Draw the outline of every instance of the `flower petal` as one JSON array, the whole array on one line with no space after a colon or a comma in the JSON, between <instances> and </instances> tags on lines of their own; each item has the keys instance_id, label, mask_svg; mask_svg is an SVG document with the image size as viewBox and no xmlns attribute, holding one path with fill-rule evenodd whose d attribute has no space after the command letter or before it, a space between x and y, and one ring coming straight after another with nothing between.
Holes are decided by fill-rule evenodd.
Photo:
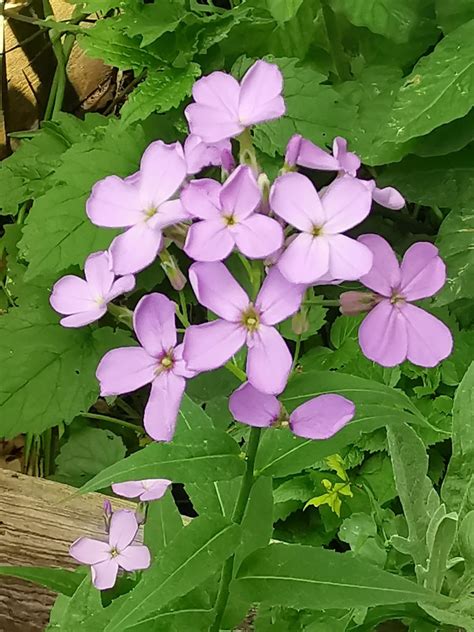
<instances>
[{"instance_id":1,"label":"flower petal","mask_svg":"<svg viewBox=\"0 0 474 632\"><path fill-rule=\"evenodd\" d=\"M197 261L210 262L220 261L228 257L235 245L231 232L220 217L216 219L199 221L191 226L187 234L184 250L189 257Z\"/></svg>"},{"instance_id":2,"label":"flower petal","mask_svg":"<svg viewBox=\"0 0 474 632\"><path fill-rule=\"evenodd\" d=\"M54 284L52 293L50 297L50 303L54 310L61 314L67 315L82 312L89 312L97 309L98 305L93 296L90 288L86 281L74 275L66 275L60 279Z\"/></svg>"},{"instance_id":3,"label":"flower petal","mask_svg":"<svg viewBox=\"0 0 474 632\"><path fill-rule=\"evenodd\" d=\"M186 210L191 217L196 217L200 219L215 219L221 217L220 201L219 196L222 186L216 181L208 178L204 178L200 180L193 180L185 187L181 193L181 201Z\"/></svg>"},{"instance_id":4,"label":"flower petal","mask_svg":"<svg viewBox=\"0 0 474 632\"><path fill-rule=\"evenodd\" d=\"M385 367L392 367L401 363L406 359L408 350L408 341L406 320L399 309L391 304L389 300L383 300L366 316L359 329L359 343L364 354L367 358Z\"/></svg>"},{"instance_id":5,"label":"flower petal","mask_svg":"<svg viewBox=\"0 0 474 632\"><path fill-rule=\"evenodd\" d=\"M315 237L306 233L302 233L291 242L278 260L277 267L286 279L292 283L299 284L311 284L327 273L329 265L329 245L328 240L323 237Z\"/></svg>"},{"instance_id":6,"label":"flower petal","mask_svg":"<svg viewBox=\"0 0 474 632\"><path fill-rule=\"evenodd\" d=\"M144 502L146 501L150 501L159 499L163 497L169 487L172 483L172 481L165 479L148 479L143 481L145 489L141 495L140 500Z\"/></svg>"},{"instance_id":7,"label":"flower petal","mask_svg":"<svg viewBox=\"0 0 474 632\"><path fill-rule=\"evenodd\" d=\"M160 205L157 212L149 221L149 226L154 229L162 229L190 219L189 214L183 205L180 199L176 199L174 200L170 200L165 202Z\"/></svg>"},{"instance_id":8,"label":"flower petal","mask_svg":"<svg viewBox=\"0 0 474 632\"><path fill-rule=\"evenodd\" d=\"M200 137L191 133L186 139L184 145L184 151L188 175L194 175L206 167L211 165L216 166L222 166L223 152L232 152L231 143L227 139L214 144L205 143Z\"/></svg>"},{"instance_id":9,"label":"flower petal","mask_svg":"<svg viewBox=\"0 0 474 632\"><path fill-rule=\"evenodd\" d=\"M399 210L405 206L405 200L398 190L392 187L386 187L381 189L374 186L372 193L373 200L380 205L387 208L395 210Z\"/></svg>"},{"instance_id":10,"label":"flower petal","mask_svg":"<svg viewBox=\"0 0 474 632\"><path fill-rule=\"evenodd\" d=\"M357 171L362 163L356 154L347 151L347 140L341 137L336 137L333 142L333 154L339 164L339 168L351 176L355 177Z\"/></svg>"},{"instance_id":11,"label":"flower petal","mask_svg":"<svg viewBox=\"0 0 474 632\"><path fill-rule=\"evenodd\" d=\"M272 267L269 272L263 283L256 300L256 307L261 313L261 322L265 325L274 325L284 320L293 314L299 309L306 286L290 283L279 271L276 267Z\"/></svg>"},{"instance_id":12,"label":"flower petal","mask_svg":"<svg viewBox=\"0 0 474 632\"><path fill-rule=\"evenodd\" d=\"M380 236L375 234L367 234L359 236L358 241L365 245L372 251L373 257L373 264L369 272L359 279L362 284L383 296L390 297L394 289L400 285L400 269L396 255L388 242Z\"/></svg>"},{"instance_id":13,"label":"flower petal","mask_svg":"<svg viewBox=\"0 0 474 632\"><path fill-rule=\"evenodd\" d=\"M356 280L369 272L373 264L373 256L371 250L362 243L341 234L331 235L326 238L329 245L329 275L334 279L347 280Z\"/></svg>"},{"instance_id":14,"label":"flower petal","mask_svg":"<svg viewBox=\"0 0 474 632\"><path fill-rule=\"evenodd\" d=\"M292 357L284 340L275 328L264 325L260 325L258 329L253 335L247 358L247 372L248 380L252 386L263 393L272 394L280 394L286 386L292 363Z\"/></svg>"},{"instance_id":15,"label":"flower petal","mask_svg":"<svg viewBox=\"0 0 474 632\"><path fill-rule=\"evenodd\" d=\"M102 395L116 395L131 392L151 382L155 378L156 359L152 357L141 347L124 347L111 350L104 355L97 368L96 375L100 383Z\"/></svg>"},{"instance_id":16,"label":"flower petal","mask_svg":"<svg viewBox=\"0 0 474 632\"><path fill-rule=\"evenodd\" d=\"M201 304L222 318L231 321L240 322L242 311L246 309L249 304L249 299L247 295L231 274L223 263L217 262L208 263L206 262L193 263L189 270L189 279L198 300Z\"/></svg>"},{"instance_id":17,"label":"flower petal","mask_svg":"<svg viewBox=\"0 0 474 632\"><path fill-rule=\"evenodd\" d=\"M115 558L91 566L92 582L95 587L100 590L104 590L112 588L116 581L119 565Z\"/></svg>"},{"instance_id":18,"label":"flower petal","mask_svg":"<svg viewBox=\"0 0 474 632\"><path fill-rule=\"evenodd\" d=\"M105 251L90 254L85 262L84 269L86 280L94 297L100 297L105 298L111 289L115 277L112 270L111 259L109 253Z\"/></svg>"},{"instance_id":19,"label":"flower petal","mask_svg":"<svg viewBox=\"0 0 474 632\"><path fill-rule=\"evenodd\" d=\"M147 223L142 221L115 238L112 242L110 247L110 251L112 255L113 265L115 274L120 276L138 272L150 265L155 259L162 245L162 236L160 230L154 230L148 227Z\"/></svg>"},{"instance_id":20,"label":"flower petal","mask_svg":"<svg viewBox=\"0 0 474 632\"><path fill-rule=\"evenodd\" d=\"M256 213L245 219L236 225L233 232L235 237L235 241L238 248L246 257L253 258L265 258L277 250L283 245L284 235L281 225L275 220L267 216Z\"/></svg>"},{"instance_id":21,"label":"flower petal","mask_svg":"<svg viewBox=\"0 0 474 632\"><path fill-rule=\"evenodd\" d=\"M273 212L290 224L302 231L311 232L316 224L318 227L324 223L325 217L320 199L311 181L304 175L297 173L288 173L278 177L271 188L270 197L270 206Z\"/></svg>"},{"instance_id":22,"label":"flower petal","mask_svg":"<svg viewBox=\"0 0 474 632\"><path fill-rule=\"evenodd\" d=\"M174 303L163 294L155 293L143 296L137 305L134 312L133 321L134 329L138 339L146 351L150 356L157 357L164 351L167 352L176 345L176 329L175 318L176 308Z\"/></svg>"},{"instance_id":23,"label":"flower petal","mask_svg":"<svg viewBox=\"0 0 474 632\"><path fill-rule=\"evenodd\" d=\"M128 498L134 498L140 496L144 491L142 481L129 481L125 482L112 484L112 489L115 494Z\"/></svg>"},{"instance_id":24,"label":"flower petal","mask_svg":"<svg viewBox=\"0 0 474 632\"><path fill-rule=\"evenodd\" d=\"M120 295L129 292L133 290L135 286L135 278L132 274L117 278L113 284L106 298L107 302L111 301Z\"/></svg>"},{"instance_id":25,"label":"flower petal","mask_svg":"<svg viewBox=\"0 0 474 632\"><path fill-rule=\"evenodd\" d=\"M194 83L192 91L193 98L198 103L225 110L237 120L240 89L238 81L231 75L221 71L217 71L201 78Z\"/></svg>"},{"instance_id":26,"label":"flower petal","mask_svg":"<svg viewBox=\"0 0 474 632\"><path fill-rule=\"evenodd\" d=\"M355 411L355 406L353 402L337 394L325 394L314 398L297 407L290 415L290 427L293 433L299 436L310 439L327 439L335 434L354 417Z\"/></svg>"},{"instance_id":27,"label":"flower petal","mask_svg":"<svg viewBox=\"0 0 474 632\"><path fill-rule=\"evenodd\" d=\"M191 132L201 136L204 141L208 143L213 143L228 139L238 135L245 129L244 125L238 121L237 116L232 115L227 109L220 107L215 107L199 104L201 103L192 103L186 107L184 112L190 128Z\"/></svg>"},{"instance_id":28,"label":"flower petal","mask_svg":"<svg viewBox=\"0 0 474 632\"><path fill-rule=\"evenodd\" d=\"M256 427L267 427L272 425L277 419L280 413L280 404L277 398L273 395L262 393L253 387L249 382L246 382L231 394L229 401L229 409L235 420Z\"/></svg>"},{"instance_id":29,"label":"flower petal","mask_svg":"<svg viewBox=\"0 0 474 632\"><path fill-rule=\"evenodd\" d=\"M66 316L60 320L60 324L64 327L72 328L85 326L100 319L107 311L106 305L102 307L98 307L95 309L88 311Z\"/></svg>"},{"instance_id":30,"label":"flower petal","mask_svg":"<svg viewBox=\"0 0 474 632\"><path fill-rule=\"evenodd\" d=\"M339 164L336 158L310 141L303 138L300 143L299 152L296 161L298 165L313 169L329 171L339 171Z\"/></svg>"},{"instance_id":31,"label":"flower petal","mask_svg":"<svg viewBox=\"0 0 474 632\"><path fill-rule=\"evenodd\" d=\"M283 77L277 65L258 59L246 73L240 84L239 112L239 120L246 126L274 119L283 116L286 110L282 95L283 85Z\"/></svg>"},{"instance_id":32,"label":"flower petal","mask_svg":"<svg viewBox=\"0 0 474 632\"><path fill-rule=\"evenodd\" d=\"M450 331L444 323L429 313L413 305L405 304L400 310L402 315L406 320L406 324L408 336L408 349L407 358L414 364L425 367L433 367L450 355L453 347L453 339Z\"/></svg>"},{"instance_id":33,"label":"flower petal","mask_svg":"<svg viewBox=\"0 0 474 632\"><path fill-rule=\"evenodd\" d=\"M146 210L149 206L158 207L175 194L186 176L186 164L183 151L180 143L166 144L159 140L150 144L145 151L141 159L139 187L142 210Z\"/></svg>"},{"instance_id":34,"label":"flower petal","mask_svg":"<svg viewBox=\"0 0 474 632\"><path fill-rule=\"evenodd\" d=\"M85 537L82 537L78 539L70 546L69 553L74 559L81 563L90 565L105 561L110 559L110 547L109 543Z\"/></svg>"},{"instance_id":35,"label":"flower petal","mask_svg":"<svg viewBox=\"0 0 474 632\"><path fill-rule=\"evenodd\" d=\"M439 255L438 249L432 244L428 242L417 242L410 247L405 253L400 268L401 279L400 280L400 291L407 300L412 301L432 296L442 288L446 280L446 267Z\"/></svg>"},{"instance_id":36,"label":"flower petal","mask_svg":"<svg viewBox=\"0 0 474 632\"><path fill-rule=\"evenodd\" d=\"M136 517L135 512L130 510L125 509L113 512L110 522L109 533L109 542L112 547L117 549L120 552L131 544L135 537L138 531L138 523Z\"/></svg>"},{"instance_id":37,"label":"flower petal","mask_svg":"<svg viewBox=\"0 0 474 632\"><path fill-rule=\"evenodd\" d=\"M185 388L185 378L175 375L172 370L161 373L153 382L149 398L145 409L144 418L144 426L147 433L150 436L156 441L171 441L175 431L177 417L181 403Z\"/></svg>"},{"instance_id":38,"label":"flower petal","mask_svg":"<svg viewBox=\"0 0 474 632\"><path fill-rule=\"evenodd\" d=\"M212 370L224 365L245 343L246 337L246 332L240 324L219 319L205 324L188 327L185 331L183 356L188 369L196 372Z\"/></svg>"},{"instance_id":39,"label":"flower petal","mask_svg":"<svg viewBox=\"0 0 474 632\"><path fill-rule=\"evenodd\" d=\"M251 170L248 166L240 165L225 182L220 193L220 206L224 214L235 216L236 219L242 220L246 218L254 211L261 201L261 195L259 187Z\"/></svg>"},{"instance_id":40,"label":"flower petal","mask_svg":"<svg viewBox=\"0 0 474 632\"><path fill-rule=\"evenodd\" d=\"M137 186L131 182L127 182L116 176L109 176L97 182L93 187L91 194L86 203L86 212L91 222L98 226L111 227L122 227L124 228L132 226L141 220L142 216L142 209Z\"/></svg>"},{"instance_id":41,"label":"flower petal","mask_svg":"<svg viewBox=\"0 0 474 632\"><path fill-rule=\"evenodd\" d=\"M148 547L144 545L131 545L124 549L116 559L120 567L127 571L133 571L147 569L151 563L151 556Z\"/></svg>"},{"instance_id":42,"label":"flower petal","mask_svg":"<svg viewBox=\"0 0 474 632\"><path fill-rule=\"evenodd\" d=\"M349 176L346 176L337 178L326 188L322 196L321 200L326 218L324 225L324 234L334 234L341 233L353 227L361 222L366 218L370 211L372 202L372 197L370 191L360 182L356 179Z\"/></svg>"}]
</instances>

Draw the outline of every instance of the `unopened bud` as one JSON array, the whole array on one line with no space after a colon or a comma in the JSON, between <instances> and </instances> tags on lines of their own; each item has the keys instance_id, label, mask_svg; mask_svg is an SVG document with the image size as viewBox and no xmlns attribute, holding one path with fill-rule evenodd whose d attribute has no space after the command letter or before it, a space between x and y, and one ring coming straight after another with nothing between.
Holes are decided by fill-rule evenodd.
<instances>
[{"instance_id":1,"label":"unopened bud","mask_svg":"<svg viewBox=\"0 0 474 632\"><path fill-rule=\"evenodd\" d=\"M297 335L301 335L309 330L310 324L308 318L308 313L307 309L303 307L292 317L291 324L292 331Z\"/></svg>"},{"instance_id":2,"label":"unopened bud","mask_svg":"<svg viewBox=\"0 0 474 632\"><path fill-rule=\"evenodd\" d=\"M230 150L224 149L221 153L221 161L222 169L226 174L230 174L234 170L235 166L235 161L233 156Z\"/></svg>"},{"instance_id":3,"label":"unopened bud","mask_svg":"<svg viewBox=\"0 0 474 632\"><path fill-rule=\"evenodd\" d=\"M288 143L286 148L285 159L285 165L284 169L287 170L290 168L295 167L297 161L301 146L302 136L298 134L294 134L290 139Z\"/></svg>"},{"instance_id":4,"label":"unopened bud","mask_svg":"<svg viewBox=\"0 0 474 632\"><path fill-rule=\"evenodd\" d=\"M172 286L175 290L180 291L185 287L187 281L186 278L180 269L175 257L172 255L165 249L160 253L161 265Z\"/></svg>"},{"instance_id":5,"label":"unopened bud","mask_svg":"<svg viewBox=\"0 0 474 632\"><path fill-rule=\"evenodd\" d=\"M341 294L339 298L340 302L340 312L345 315L357 315L361 313L370 311L378 302L376 294L365 292L349 291Z\"/></svg>"},{"instance_id":6,"label":"unopened bud","mask_svg":"<svg viewBox=\"0 0 474 632\"><path fill-rule=\"evenodd\" d=\"M110 521L113 513L112 506L110 500L106 499L105 499L103 503L103 514L105 526L105 530L107 534L109 531L110 525Z\"/></svg>"}]
</instances>

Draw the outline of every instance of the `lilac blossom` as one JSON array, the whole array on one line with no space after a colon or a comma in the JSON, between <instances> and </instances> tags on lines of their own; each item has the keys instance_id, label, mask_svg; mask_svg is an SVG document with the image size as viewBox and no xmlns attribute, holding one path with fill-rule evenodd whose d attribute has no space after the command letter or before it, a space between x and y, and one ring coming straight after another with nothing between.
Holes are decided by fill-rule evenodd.
<instances>
[{"instance_id":1,"label":"lilac blossom","mask_svg":"<svg viewBox=\"0 0 474 632\"><path fill-rule=\"evenodd\" d=\"M371 203L371 195L367 188L356 179L346 176L337 179L328 186L320 197L310 180L304 175L297 173L286 173L275 180L270 193L270 206L273 212L300 231L296 237L292 236L285 250L278 260L277 265L280 271L290 282L312 284L319 280L355 280L370 270L372 263L372 253L364 244L341 234L363 221L370 211Z\"/></svg>"},{"instance_id":2,"label":"lilac blossom","mask_svg":"<svg viewBox=\"0 0 474 632\"><path fill-rule=\"evenodd\" d=\"M333 150L332 155L298 134L294 134L288 143L285 158L286 166L291 167L297 165L313 169L328 171L338 171L340 175L348 175L355 178L361 163L360 159L355 153L347 151L347 140L341 137L336 137L333 142ZM378 188L374 180L359 180L371 191L373 200L382 206L396 210L400 209L406 204L403 197L394 187Z\"/></svg>"},{"instance_id":3,"label":"lilac blossom","mask_svg":"<svg viewBox=\"0 0 474 632\"><path fill-rule=\"evenodd\" d=\"M292 358L285 342L275 327L276 324L287 318L298 310L305 288L288 282L274 267L266 277L254 304L224 265L217 263L196 263L191 266L189 273L190 282L200 303L219 316L217 320L189 327L185 332L183 356L189 369L197 371L208 371L222 366L244 345L248 345L247 372L249 381L259 390L269 393L280 393L285 387L291 368Z\"/></svg>"},{"instance_id":4,"label":"lilac blossom","mask_svg":"<svg viewBox=\"0 0 474 632\"><path fill-rule=\"evenodd\" d=\"M139 481L131 481L112 484L112 489L115 494L128 498L139 498L141 502L156 500L162 498L173 481L166 479L146 479Z\"/></svg>"},{"instance_id":5,"label":"lilac blossom","mask_svg":"<svg viewBox=\"0 0 474 632\"><path fill-rule=\"evenodd\" d=\"M189 228L184 250L189 256L198 261L216 261L225 259L236 246L248 258L263 258L280 248L283 243L283 230L279 223L270 217L256 212L261 202L260 189L250 168L240 165L222 186L213 179L202 179L193 181L182 191L181 198L183 205L189 214L200 219Z\"/></svg>"},{"instance_id":6,"label":"lilac blossom","mask_svg":"<svg viewBox=\"0 0 474 632\"><path fill-rule=\"evenodd\" d=\"M226 139L213 144L206 143L198 136L194 134L189 134L184 143L184 154L188 175L193 175L201 171L204 167L213 166L222 166L225 161L227 165L229 152L231 154L232 148L230 140Z\"/></svg>"},{"instance_id":7,"label":"lilac blossom","mask_svg":"<svg viewBox=\"0 0 474 632\"><path fill-rule=\"evenodd\" d=\"M132 543L138 533L138 523L134 512L127 510L121 510L113 513L110 522L108 542L104 542L87 537L82 537L76 540L70 547L70 555L79 562L91 566L92 582L97 589L104 590L114 587L119 568L128 571L142 570L148 568L151 562L150 552L147 546Z\"/></svg>"},{"instance_id":8,"label":"lilac blossom","mask_svg":"<svg viewBox=\"0 0 474 632\"><path fill-rule=\"evenodd\" d=\"M383 366L390 367L400 364L407 359L415 364L426 367L433 367L451 353L453 343L451 333L445 324L426 311L412 304L412 302L432 296L441 289L445 282L446 272L445 265L438 254L438 250L433 244L426 242L415 243L407 250L400 265L393 250L384 238L374 234L360 236L358 240L372 250L374 258L373 266L368 274L361 277L360 282L375 293L367 295L365 302L359 297L340 295L344 311L354 313L359 303L360 311L370 310L359 329L359 343L365 356Z\"/></svg>"},{"instance_id":9,"label":"lilac blossom","mask_svg":"<svg viewBox=\"0 0 474 632\"><path fill-rule=\"evenodd\" d=\"M115 238L110 247L115 272L119 275L138 272L152 263L163 245L162 229L187 219L188 216L179 199L174 199L185 178L187 169L182 147L179 143L167 145L161 141L156 141L147 148L142 157L139 172L125 179L110 175L96 183L88 200L86 208L89 219L95 224L99 226L127 229L123 233Z\"/></svg>"},{"instance_id":10,"label":"lilac blossom","mask_svg":"<svg viewBox=\"0 0 474 632\"><path fill-rule=\"evenodd\" d=\"M148 434L156 441L170 441L174 434L177 417L185 387L185 378L195 375L186 368L182 355L182 345L176 345L177 340L175 322L175 304L164 295L155 293L142 297L134 311L133 322L134 329L141 346L114 349L105 354L99 364L96 374L100 383L102 395L116 395L131 392L151 382L151 390L144 414L144 426Z\"/></svg>"},{"instance_id":11,"label":"lilac blossom","mask_svg":"<svg viewBox=\"0 0 474 632\"><path fill-rule=\"evenodd\" d=\"M288 420L290 429L295 435L310 439L327 439L335 434L355 416L355 406L353 402L337 394L324 394L314 398L297 407L290 415ZM229 397L229 408L232 414L237 421L256 427L268 427L285 421L286 415L277 398L273 395L260 392L247 382L242 385Z\"/></svg>"},{"instance_id":12,"label":"lilac blossom","mask_svg":"<svg viewBox=\"0 0 474 632\"><path fill-rule=\"evenodd\" d=\"M193 85L193 97L195 102L189 105L185 110L191 133L199 136L207 143L215 143L238 135L251 125L281 117L285 112L285 104L282 96L283 78L278 67L260 59L247 71L240 83L229 74L218 71L200 79Z\"/></svg>"},{"instance_id":13,"label":"lilac blossom","mask_svg":"<svg viewBox=\"0 0 474 632\"><path fill-rule=\"evenodd\" d=\"M116 279L112 267L111 255L107 252L101 251L91 254L87 259L84 266L85 280L74 275L67 275L58 280L54 285L50 299L50 303L54 310L66 316L60 320L60 324L65 327L81 327L100 319L107 312L107 304L121 294L131 291L135 285L134 275L127 275Z\"/></svg>"}]
</instances>

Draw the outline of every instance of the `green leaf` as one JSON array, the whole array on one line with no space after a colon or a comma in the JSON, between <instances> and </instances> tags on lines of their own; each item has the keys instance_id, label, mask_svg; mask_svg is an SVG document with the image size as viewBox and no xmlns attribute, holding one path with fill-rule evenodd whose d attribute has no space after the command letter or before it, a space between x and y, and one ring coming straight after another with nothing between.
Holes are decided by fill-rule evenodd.
<instances>
[{"instance_id":1,"label":"green leaf","mask_svg":"<svg viewBox=\"0 0 474 632\"><path fill-rule=\"evenodd\" d=\"M120 608L113 615L103 632L113 632L124 629L162 607L175 598L188 592L220 569L222 564L234 551L240 540L240 527L218 515L210 515L194 519L185 529L181 530L146 573L138 585L121 604Z\"/></svg>"},{"instance_id":2,"label":"green leaf","mask_svg":"<svg viewBox=\"0 0 474 632\"><path fill-rule=\"evenodd\" d=\"M212 421L200 405L199 405L185 393L182 400L178 416L178 421L176 435L177 437L182 432L195 430L211 432L214 427Z\"/></svg>"},{"instance_id":3,"label":"green leaf","mask_svg":"<svg viewBox=\"0 0 474 632\"><path fill-rule=\"evenodd\" d=\"M186 490L190 497L194 508L199 515L207 515L208 513L219 514L228 518L232 516L240 486L241 478L235 478L231 480L227 480L197 483L190 483L186 484Z\"/></svg>"},{"instance_id":4,"label":"green leaf","mask_svg":"<svg viewBox=\"0 0 474 632\"><path fill-rule=\"evenodd\" d=\"M58 568L26 567L8 566L0 566L0 575L4 575L23 579L45 587L55 592L69 596L72 596L83 580L83 576L72 571Z\"/></svg>"},{"instance_id":5,"label":"green leaf","mask_svg":"<svg viewBox=\"0 0 474 632\"><path fill-rule=\"evenodd\" d=\"M273 544L257 551L244 561L232 585L233 590L253 601L262 601L268 604L288 606L299 609L314 608L314 604L324 604L325 609L345 607L368 607L385 604L416 602L422 600L431 601L437 597L414 583L402 577L391 574L352 556L310 546L279 544Z\"/></svg>"},{"instance_id":6,"label":"green leaf","mask_svg":"<svg viewBox=\"0 0 474 632\"><path fill-rule=\"evenodd\" d=\"M62 447L56 459L56 467L54 479L67 484L79 487L101 471L125 457L126 449L121 438L108 430L89 427L80 427L77 431L73 432L68 440Z\"/></svg>"},{"instance_id":7,"label":"green leaf","mask_svg":"<svg viewBox=\"0 0 474 632\"><path fill-rule=\"evenodd\" d=\"M114 333L109 327L94 330L90 328L70 329L60 327L57 322L58 318L48 305L34 307L16 308L0 318L0 362L3 372L0 388L0 436L11 437L23 432L39 433L62 422L69 423L82 411L86 410L97 400L99 388L95 373L97 365L104 353L114 347L126 346L132 342L128 332L120 330Z\"/></svg>"},{"instance_id":8,"label":"green leaf","mask_svg":"<svg viewBox=\"0 0 474 632\"><path fill-rule=\"evenodd\" d=\"M389 424L397 424L403 421L418 424L426 424L426 420L403 392L373 381L338 372L318 371L309 371L293 378L280 399L284 406L290 411L311 398L326 393L338 393L352 400L356 406L356 417L331 439L316 441L299 438L287 430L275 430L264 435L259 450L256 467L260 474L278 476L286 476L300 471L312 465L326 456L340 452L348 445L355 442L362 432L368 432Z\"/></svg>"},{"instance_id":9,"label":"green leaf","mask_svg":"<svg viewBox=\"0 0 474 632\"><path fill-rule=\"evenodd\" d=\"M304 0L266 0L266 5L273 18L280 23L284 23L292 19L297 13Z\"/></svg>"},{"instance_id":10,"label":"green leaf","mask_svg":"<svg viewBox=\"0 0 474 632\"><path fill-rule=\"evenodd\" d=\"M151 478L167 478L176 482L189 482L227 480L242 475L244 467L238 444L226 433L215 430L211 433L192 430L181 434L169 443L154 443L135 453L118 463L104 470L82 488L82 493L104 488L113 483Z\"/></svg>"},{"instance_id":11,"label":"green leaf","mask_svg":"<svg viewBox=\"0 0 474 632\"><path fill-rule=\"evenodd\" d=\"M460 298L474 298L474 250L472 246L474 234L474 213L470 207L451 211L444 220L440 228L436 243L440 251L440 255L446 264L447 268L447 277L446 284L436 299L436 305L444 305Z\"/></svg>"},{"instance_id":12,"label":"green leaf","mask_svg":"<svg viewBox=\"0 0 474 632\"><path fill-rule=\"evenodd\" d=\"M186 11L183 0L160 0L159 4L146 4L132 5L128 10L126 14L125 30L130 37L141 36L141 48L148 46L167 32L175 30L180 21L186 13Z\"/></svg>"},{"instance_id":13,"label":"green leaf","mask_svg":"<svg viewBox=\"0 0 474 632\"><path fill-rule=\"evenodd\" d=\"M184 68L167 68L161 71L149 70L145 80L131 93L121 111L121 119L122 125L127 126L139 120L143 120L154 112L164 113L178 106L191 93L192 87L196 79L200 74L200 68L197 64L193 63Z\"/></svg>"},{"instance_id":14,"label":"green leaf","mask_svg":"<svg viewBox=\"0 0 474 632\"><path fill-rule=\"evenodd\" d=\"M474 363L472 363L459 386L454 397L452 436L452 454L442 489L442 497L448 508L457 512L461 518L474 508Z\"/></svg>"},{"instance_id":15,"label":"green leaf","mask_svg":"<svg viewBox=\"0 0 474 632\"><path fill-rule=\"evenodd\" d=\"M149 548L154 558L158 560L160 554L183 527L183 521L174 501L171 491L169 489L162 498L149 504L147 512L147 518L144 529L144 542Z\"/></svg>"},{"instance_id":16,"label":"green leaf","mask_svg":"<svg viewBox=\"0 0 474 632\"><path fill-rule=\"evenodd\" d=\"M69 601L60 619L58 628L62 631L81 629L81 625L88 622L90 617L103 610L100 593L92 584L90 574L87 575Z\"/></svg>"},{"instance_id":17,"label":"green leaf","mask_svg":"<svg viewBox=\"0 0 474 632\"><path fill-rule=\"evenodd\" d=\"M468 22L474 18L474 5L471 0L457 0L454 2L451 0L435 0L436 13L438 22L445 34Z\"/></svg>"}]
</instances>

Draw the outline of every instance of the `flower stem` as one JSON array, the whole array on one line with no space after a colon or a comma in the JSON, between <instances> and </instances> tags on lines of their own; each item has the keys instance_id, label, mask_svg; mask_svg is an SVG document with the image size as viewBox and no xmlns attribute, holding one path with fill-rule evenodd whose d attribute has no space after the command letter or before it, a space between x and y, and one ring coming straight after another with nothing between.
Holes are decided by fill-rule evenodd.
<instances>
[{"instance_id":1,"label":"flower stem","mask_svg":"<svg viewBox=\"0 0 474 632\"><path fill-rule=\"evenodd\" d=\"M230 361L225 364L225 368L235 375L240 381L245 382L247 379L246 373L235 364L231 361Z\"/></svg>"},{"instance_id":2,"label":"flower stem","mask_svg":"<svg viewBox=\"0 0 474 632\"><path fill-rule=\"evenodd\" d=\"M246 128L237 138L240 146L239 159L241 164L249 165L254 172L255 177L257 177L260 171L250 131L250 128Z\"/></svg>"},{"instance_id":3,"label":"flower stem","mask_svg":"<svg viewBox=\"0 0 474 632\"><path fill-rule=\"evenodd\" d=\"M246 460L246 468L243 476L239 493L232 517L234 523L241 524L247 505L254 480L254 472L256 456L261 434L261 428L251 427L247 449ZM215 619L213 624L210 629L210 632L219 632L222 620L228 600L229 594L229 586L233 576L234 566L234 556L227 559L223 567L218 593L214 609L215 611Z\"/></svg>"},{"instance_id":4,"label":"flower stem","mask_svg":"<svg viewBox=\"0 0 474 632\"><path fill-rule=\"evenodd\" d=\"M105 421L121 425L122 427L130 429L142 435L146 434L143 428L139 426L129 422L120 419L105 415L93 413L86 412L82 412L78 415L87 418L95 420Z\"/></svg>"},{"instance_id":5,"label":"flower stem","mask_svg":"<svg viewBox=\"0 0 474 632\"><path fill-rule=\"evenodd\" d=\"M180 311L180 315L178 315L179 320L181 321L185 328L190 326L190 324L187 312L187 307L185 295L183 291L181 291L183 290L179 291L179 298L181 310Z\"/></svg>"},{"instance_id":6,"label":"flower stem","mask_svg":"<svg viewBox=\"0 0 474 632\"><path fill-rule=\"evenodd\" d=\"M307 300L303 301L303 305L319 305L325 307L336 307L340 305L340 303L339 299L331 300L327 299L323 299L317 300Z\"/></svg>"},{"instance_id":7,"label":"flower stem","mask_svg":"<svg viewBox=\"0 0 474 632\"><path fill-rule=\"evenodd\" d=\"M296 340L295 348L292 365L291 371L293 372L296 368L300 353L301 347L301 335L298 335L297 339Z\"/></svg>"}]
</instances>

